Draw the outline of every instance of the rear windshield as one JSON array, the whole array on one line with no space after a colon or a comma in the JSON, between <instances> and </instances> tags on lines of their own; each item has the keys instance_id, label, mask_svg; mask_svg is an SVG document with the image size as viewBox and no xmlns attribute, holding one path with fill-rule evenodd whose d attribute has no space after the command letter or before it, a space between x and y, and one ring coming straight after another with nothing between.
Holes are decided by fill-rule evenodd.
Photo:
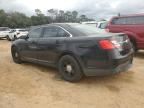
<instances>
[{"instance_id":1,"label":"rear windshield","mask_svg":"<svg viewBox=\"0 0 144 108\"><path fill-rule=\"evenodd\" d=\"M86 25L78 24L75 24L71 25L71 27L72 29L70 30L74 33L78 33L75 35L80 36L87 36L97 34L99 34L103 32L102 30L98 29L95 27Z\"/></svg>"}]
</instances>

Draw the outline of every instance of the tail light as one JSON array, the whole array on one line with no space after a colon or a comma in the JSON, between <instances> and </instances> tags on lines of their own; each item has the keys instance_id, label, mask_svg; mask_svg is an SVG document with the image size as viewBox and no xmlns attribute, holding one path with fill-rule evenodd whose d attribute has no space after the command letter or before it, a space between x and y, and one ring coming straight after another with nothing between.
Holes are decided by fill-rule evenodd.
<instances>
[{"instance_id":1,"label":"tail light","mask_svg":"<svg viewBox=\"0 0 144 108\"><path fill-rule=\"evenodd\" d=\"M101 40L99 43L102 49L107 50L111 50L115 48L119 48L118 49L121 47L119 43L118 42L113 40L114 41L106 40Z\"/></svg>"},{"instance_id":2,"label":"tail light","mask_svg":"<svg viewBox=\"0 0 144 108\"><path fill-rule=\"evenodd\" d=\"M111 50L115 48L112 42L108 40L101 40L99 43L102 49L107 50Z\"/></svg>"}]
</instances>

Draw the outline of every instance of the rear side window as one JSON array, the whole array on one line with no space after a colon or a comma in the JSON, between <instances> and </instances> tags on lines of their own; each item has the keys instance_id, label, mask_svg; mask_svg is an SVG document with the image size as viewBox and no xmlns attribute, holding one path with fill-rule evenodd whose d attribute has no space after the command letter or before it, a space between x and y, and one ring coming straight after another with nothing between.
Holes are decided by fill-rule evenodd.
<instances>
[{"instance_id":1,"label":"rear side window","mask_svg":"<svg viewBox=\"0 0 144 108\"><path fill-rule=\"evenodd\" d=\"M56 37L57 35L57 29L53 27L45 27L44 30L43 37Z\"/></svg>"},{"instance_id":2,"label":"rear side window","mask_svg":"<svg viewBox=\"0 0 144 108\"><path fill-rule=\"evenodd\" d=\"M30 38L39 38L41 36L42 28L38 28L31 30L28 35L29 35Z\"/></svg>"},{"instance_id":3,"label":"rear side window","mask_svg":"<svg viewBox=\"0 0 144 108\"><path fill-rule=\"evenodd\" d=\"M65 37L69 35L69 34L59 27L51 26L53 27L49 26L51 27L44 27L43 37Z\"/></svg>"}]
</instances>

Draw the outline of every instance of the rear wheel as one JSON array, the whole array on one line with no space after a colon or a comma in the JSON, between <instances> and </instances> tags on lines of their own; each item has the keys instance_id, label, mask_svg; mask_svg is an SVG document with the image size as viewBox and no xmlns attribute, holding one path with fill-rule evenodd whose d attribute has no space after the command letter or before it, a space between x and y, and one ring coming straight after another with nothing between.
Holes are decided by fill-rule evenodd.
<instances>
[{"instance_id":1,"label":"rear wheel","mask_svg":"<svg viewBox=\"0 0 144 108\"><path fill-rule=\"evenodd\" d=\"M64 80L72 82L76 82L80 80L83 76L83 74L79 64L78 63L75 59L76 58L71 57L73 56L66 55L64 56L59 60L58 67L60 74Z\"/></svg>"},{"instance_id":2,"label":"rear wheel","mask_svg":"<svg viewBox=\"0 0 144 108\"><path fill-rule=\"evenodd\" d=\"M16 47L12 47L11 51L13 60L15 63L20 63L18 64L22 63L22 62L18 49Z\"/></svg>"}]
</instances>

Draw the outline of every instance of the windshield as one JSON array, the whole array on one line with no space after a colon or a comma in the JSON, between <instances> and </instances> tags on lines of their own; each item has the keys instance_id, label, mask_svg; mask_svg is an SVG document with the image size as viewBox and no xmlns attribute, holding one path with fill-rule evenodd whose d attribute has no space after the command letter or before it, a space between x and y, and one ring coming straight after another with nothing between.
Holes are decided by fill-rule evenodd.
<instances>
[{"instance_id":1,"label":"windshield","mask_svg":"<svg viewBox=\"0 0 144 108\"><path fill-rule=\"evenodd\" d=\"M13 33L17 30L12 30L8 33Z\"/></svg>"},{"instance_id":2,"label":"windshield","mask_svg":"<svg viewBox=\"0 0 144 108\"><path fill-rule=\"evenodd\" d=\"M100 27L98 28L105 29L108 23L106 21L105 23L101 23Z\"/></svg>"}]
</instances>

